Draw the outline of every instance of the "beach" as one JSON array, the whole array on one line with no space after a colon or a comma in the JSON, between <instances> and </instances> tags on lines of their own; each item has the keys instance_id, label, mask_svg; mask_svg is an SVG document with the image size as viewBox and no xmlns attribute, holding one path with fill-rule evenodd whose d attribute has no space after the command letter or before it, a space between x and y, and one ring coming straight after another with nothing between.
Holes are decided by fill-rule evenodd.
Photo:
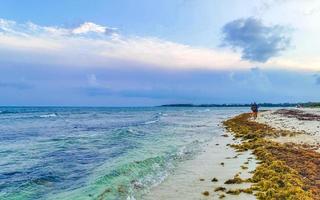
<instances>
[{"instance_id":1,"label":"beach","mask_svg":"<svg viewBox=\"0 0 320 200\"><path fill-rule=\"evenodd\" d=\"M235 174L241 172L240 176L245 179L251 177L250 171L254 170L256 165L256 161L250 151L243 153L238 153L232 148L228 147L228 144L235 143L231 136L222 135L222 136L216 138L212 141L206 144L204 151L194 159L184 162L174 173L158 186L152 189L143 199L149 200L168 199L172 200L177 199L193 200L196 199L218 199L223 194L225 199L235 199L250 200L256 198L252 195L244 193L237 195L228 195L220 191L214 191L219 187L225 188L225 191L232 189L246 188L250 186L250 183L235 184L223 184L229 179L233 178ZM245 169L240 168L242 165L246 166ZM208 194L204 195L207 190Z\"/></svg>"},{"instance_id":2,"label":"beach","mask_svg":"<svg viewBox=\"0 0 320 200\"><path fill-rule=\"evenodd\" d=\"M241 143L232 145L239 152L243 152L252 151L259 162L254 171L252 178L242 181L251 183L252 185L248 190L252 192L258 199L303 199L308 200L320 198L320 176L319 131L319 119L320 121L319 109L313 108L295 109L293 108L285 109L272 110L260 112L257 119L253 119L250 113L246 113L239 115L224 122L225 127L237 138L241 139Z\"/></svg>"},{"instance_id":3,"label":"beach","mask_svg":"<svg viewBox=\"0 0 320 200\"><path fill-rule=\"evenodd\" d=\"M269 125L277 129L281 129L291 131L296 131L302 133L293 137L284 136L275 138L272 138L272 140L282 143L291 143L309 145L313 147L313 149L319 152L320 144L320 109L303 108L299 109L294 109L286 110L286 109L274 111L270 111L262 112L257 119L258 122Z\"/></svg>"},{"instance_id":4,"label":"beach","mask_svg":"<svg viewBox=\"0 0 320 200\"><path fill-rule=\"evenodd\" d=\"M97 108L50 108L9 108L3 107L0 115L1 139L0 153L3 158L0 163L0 185L3 189L0 193L0 199L44 199L123 200L196 199L238 199L242 200L261 199L318 199L320 174L319 137L319 109L276 109L260 112L257 119L253 120L247 108Z\"/></svg>"},{"instance_id":5,"label":"beach","mask_svg":"<svg viewBox=\"0 0 320 200\"><path fill-rule=\"evenodd\" d=\"M27 200L31 199L102 200L137 199L184 199L215 198L223 192L213 192L218 187L222 186L228 190L236 186L223 184L228 179L233 178L236 173L242 172L243 179L248 176L247 172L254 168L254 158L250 159L248 164L244 164L252 155L248 152L239 154L228 145L234 142L231 134L222 125L223 121L246 111L246 108L184 108L144 107L140 108L66 107L0 107L0 154L2 158L0 162L0 199L12 200L21 199ZM248 168L239 171L241 164ZM241 194L246 200L250 195ZM248 187L247 183L241 187ZM207 196L202 193L209 192Z\"/></svg>"},{"instance_id":6,"label":"beach","mask_svg":"<svg viewBox=\"0 0 320 200\"><path fill-rule=\"evenodd\" d=\"M0 194L0 200L238 200L320 200L320 38L320 0L219 0L95 0L61 0L2 0L0 6Z\"/></svg>"},{"instance_id":7,"label":"beach","mask_svg":"<svg viewBox=\"0 0 320 200\"><path fill-rule=\"evenodd\" d=\"M143 198L147 200L168 199L228 199L243 199L247 200L252 199L297 199L302 200L319 199L319 172L320 154L318 154L320 145L320 130L319 126L320 116L320 110L308 108L301 109L289 108L283 109L274 109L260 112L257 119L253 119L250 113L245 113L224 121L225 129L224 134L207 143L204 151L194 159L186 161L179 166L174 173L157 186L152 188ZM235 180L238 175L239 181L236 183L226 183L230 180Z\"/></svg>"}]
</instances>

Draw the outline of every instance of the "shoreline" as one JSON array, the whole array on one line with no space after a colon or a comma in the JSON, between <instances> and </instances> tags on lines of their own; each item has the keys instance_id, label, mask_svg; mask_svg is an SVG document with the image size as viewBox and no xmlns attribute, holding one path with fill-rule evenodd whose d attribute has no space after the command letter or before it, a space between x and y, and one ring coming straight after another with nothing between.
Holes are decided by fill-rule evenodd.
<instances>
[{"instance_id":1,"label":"shoreline","mask_svg":"<svg viewBox=\"0 0 320 200\"><path fill-rule=\"evenodd\" d=\"M225 192L232 191L239 189L243 189L250 187L251 183L233 184L225 184L226 181L231 179L240 172L240 177L244 179L249 178L252 176L249 172L255 169L256 165L256 161L251 152L239 153L229 146L235 142L229 133L226 137L226 131L216 137L211 141L207 143L202 153L194 159L185 161L165 180L159 185L153 188L144 196L143 200L172 199L182 199L186 200L201 199L217 199L221 198L229 200L237 199L242 200L252 200L256 198L253 195L244 193L237 195L226 194ZM220 188L225 191L214 191Z\"/></svg>"},{"instance_id":2,"label":"shoreline","mask_svg":"<svg viewBox=\"0 0 320 200\"><path fill-rule=\"evenodd\" d=\"M164 199L224 199L228 200L237 199L249 200L254 199L300 199L304 200L314 199L318 200L320 192L320 165L319 142L314 142L313 138L318 136L319 130L319 126L315 122L309 119L319 119L314 115L320 114L320 110L305 109L303 112L318 112L311 115L303 113L299 111L297 115L293 112L288 112L290 116L286 115L287 109L262 111L256 121L252 120L249 113L240 114L223 122L224 128L223 134L214 138L213 140L207 143L203 152L194 159L185 161L178 167L176 171L159 185L154 187L144 196L143 200ZM296 122L302 119L303 123ZM289 109L295 111L299 109Z\"/></svg>"},{"instance_id":3,"label":"shoreline","mask_svg":"<svg viewBox=\"0 0 320 200\"><path fill-rule=\"evenodd\" d=\"M217 125L216 135L209 141L205 142L201 152L191 159L183 161L163 182L153 187L141 198L145 200L172 199L183 199L187 200L202 199L219 199L234 200L238 199L243 200L250 200L256 199L253 194L243 193L238 195L230 194L235 191L242 190L251 186L251 183L231 184L225 184L225 182L234 178L238 174L241 179L247 179L253 176L250 172L256 168L256 160L250 151L242 153L237 152L234 148L230 147L232 144L241 142L233 137L231 133L226 130L222 123L222 122L243 112L243 111L235 113L221 119Z\"/></svg>"}]
</instances>

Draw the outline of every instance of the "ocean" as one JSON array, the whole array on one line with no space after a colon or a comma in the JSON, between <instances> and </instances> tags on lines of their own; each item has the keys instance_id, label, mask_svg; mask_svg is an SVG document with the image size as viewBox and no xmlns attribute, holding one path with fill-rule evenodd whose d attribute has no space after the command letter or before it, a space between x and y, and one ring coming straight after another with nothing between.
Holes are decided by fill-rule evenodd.
<instances>
[{"instance_id":1,"label":"ocean","mask_svg":"<svg viewBox=\"0 0 320 200\"><path fill-rule=\"evenodd\" d=\"M222 121L234 115L247 111L247 108L185 108L163 107L126 108L86 107L0 107L0 199L13 200L63 199L70 200L104 199L111 200L126 200L141 199L152 187L156 187L181 165L187 160L193 159L205 148L203 144L220 136L223 132Z\"/></svg>"}]
</instances>

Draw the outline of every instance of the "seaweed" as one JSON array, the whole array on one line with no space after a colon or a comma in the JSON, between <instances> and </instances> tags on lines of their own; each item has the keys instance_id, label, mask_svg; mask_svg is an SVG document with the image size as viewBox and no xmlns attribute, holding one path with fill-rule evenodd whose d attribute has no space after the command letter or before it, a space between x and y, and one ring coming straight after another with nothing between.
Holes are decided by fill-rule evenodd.
<instances>
[{"instance_id":1,"label":"seaweed","mask_svg":"<svg viewBox=\"0 0 320 200\"><path fill-rule=\"evenodd\" d=\"M235 137L242 141L240 144L234 144L230 146L234 148L239 152L251 150L258 160L260 160L259 165L253 172L253 177L246 181L253 183L250 188L244 189L230 190L226 192L229 194L240 194L241 192L252 193L254 192L258 199L264 200L271 199L297 199L306 200L313 199L320 200L320 183L316 180L320 180L320 154L306 147L294 144L280 144L267 139L271 137L286 136L293 136L301 133L282 130L278 130L264 124L249 120L250 116L250 113L245 113L223 122L227 129L233 133ZM234 179L229 179L228 183L240 182L240 180Z\"/></svg>"},{"instance_id":2,"label":"seaweed","mask_svg":"<svg viewBox=\"0 0 320 200\"><path fill-rule=\"evenodd\" d=\"M225 137L230 137L226 134L223 134L220 136Z\"/></svg>"},{"instance_id":3,"label":"seaweed","mask_svg":"<svg viewBox=\"0 0 320 200\"><path fill-rule=\"evenodd\" d=\"M235 189L237 190L229 190L225 193L229 194L234 195L238 195L242 192L241 191L240 189Z\"/></svg>"},{"instance_id":4,"label":"seaweed","mask_svg":"<svg viewBox=\"0 0 320 200\"><path fill-rule=\"evenodd\" d=\"M218 179L214 177L211 181L212 182L218 182Z\"/></svg>"},{"instance_id":5,"label":"seaweed","mask_svg":"<svg viewBox=\"0 0 320 200\"><path fill-rule=\"evenodd\" d=\"M215 188L214 192L215 190L215 192L222 191L222 192L226 191L226 188L224 187L219 187Z\"/></svg>"},{"instance_id":6,"label":"seaweed","mask_svg":"<svg viewBox=\"0 0 320 200\"><path fill-rule=\"evenodd\" d=\"M208 191L204 191L202 194L205 196L209 196L210 193Z\"/></svg>"},{"instance_id":7,"label":"seaweed","mask_svg":"<svg viewBox=\"0 0 320 200\"><path fill-rule=\"evenodd\" d=\"M245 182L245 180L241 179L238 173L237 175L235 175L233 179L230 179L224 182L226 184L239 184Z\"/></svg>"},{"instance_id":8,"label":"seaweed","mask_svg":"<svg viewBox=\"0 0 320 200\"><path fill-rule=\"evenodd\" d=\"M248 167L243 165L240 167L244 170L248 169Z\"/></svg>"},{"instance_id":9,"label":"seaweed","mask_svg":"<svg viewBox=\"0 0 320 200\"><path fill-rule=\"evenodd\" d=\"M226 192L227 194L236 195L240 195L238 194L243 193L252 194L253 193L253 189L251 188L248 188L244 189L231 189Z\"/></svg>"}]
</instances>

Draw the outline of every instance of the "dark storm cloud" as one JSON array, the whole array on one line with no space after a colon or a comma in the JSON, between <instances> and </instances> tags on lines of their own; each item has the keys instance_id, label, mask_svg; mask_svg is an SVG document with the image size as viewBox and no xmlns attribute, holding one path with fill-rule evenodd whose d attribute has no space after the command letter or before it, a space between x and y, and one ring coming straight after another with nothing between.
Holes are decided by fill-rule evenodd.
<instances>
[{"instance_id":1,"label":"dark storm cloud","mask_svg":"<svg viewBox=\"0 0 320 200\"><path fill-rule=\"evenodd\" d=\"M232 21L228 23L222 28L223 38L223 45L242 50L242 58L246 60L262 62L265 62L271 58L277 56L282 51L286 50L290 43L290 38L287 31L285 27L279 26L267 26L263 24L260 20L253 18L248 18L246 19L240 19Z\"/></svg>"}]
</instances>

